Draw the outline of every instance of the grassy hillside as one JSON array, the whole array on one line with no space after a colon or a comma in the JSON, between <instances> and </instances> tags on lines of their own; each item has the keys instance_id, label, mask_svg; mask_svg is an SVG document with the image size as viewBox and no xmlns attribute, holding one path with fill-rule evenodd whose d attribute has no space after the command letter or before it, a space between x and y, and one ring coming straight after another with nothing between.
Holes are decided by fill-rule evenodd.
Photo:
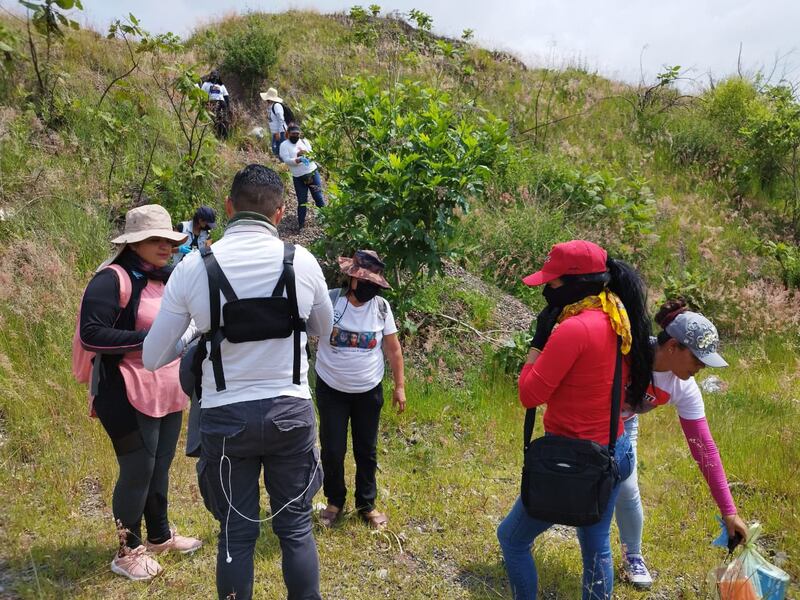
<instances>
[{"instance_id":1,"label":"grassy hillside","mask_svg":"<svg viewBox=\"0 0 800 600\"><path fill-rule=\"evenodd\" d=\"M447 279L432 279L416 293L404 334L416 360L410 370L409 411L399 418L387 409L381 428L379 495L392 520L388 534L372 534L353 517L335 530L318 532L325 598L509 598L494 528L510 507L518 486L522 410L517 403L514 378L498 367L496 338L509 337L506 292L537 309L539 293L521 288L519 278L536 268L553 242L585 235L638 265L648 280L654 305L666 294L684 293L721 326L730 368L718 373L727 387L706 397L707 412L743 518L764 523L763 547L797 580L800 575L800 484L793 474L800 459L798 332L800 314L792 263L796 258L787 179L773 174L755 142L721 126L741 114L752 124L773 112L737 108L724 85L698 99L681 99L669 82L647 93L578 69L527 69L511 57L426 33L424 22L292 13L230 18L200 30L183 44L134 32L128 40L142 51L129 53L125 42L88 31L69 32L52 45L52 94L42 97L27 53L24 22L8 15L0 16L0 39L12 48L0 71L0 471L0 598L206 598L212 596L216 525L199 500L193 461L179 455L173 468L171 517L182 532L201 536L207 545L191 559L165 559L166 575L147 585L134 585L109 573L114 541L109 502L117 465L102 427L86 416L85 390L71 380L69 351L78 300L92 270L108 253L108 241L127 208L146 200L163 203L178 221L201 202L220 208L233 173L247 161L275 162L247 131L266 120L242 81L223 71L236 101L236 125L227 143L190 129L194 113L179 108L188 93L175 82L193 66L198 74L224 60L224 41L249 27L280 37L281 48L267 80L301 113L321 98L323 87L347 87L351 76L376 74L387 88L410 78L447 91L457 109L468 115L477 104L510 123L508 155L460 223L451 246L460 265L486 282L480 291L459 290ZM707 572L724 557L708 545L716 534L715 507L687 449L674 412L668 408L642 418L640 478L646 512L645 549L658 578L650 594L619 585L615 598L703 598ZM579 592L579 551L570 530L557 529L536 549L544 598L575 598ZM256 565L258 597L281 597L277 538L265 531L259 542ZM749 107L762 97L743 91ZM136 62L131 74L105 89ZM462 325L441 318L453 312Z\"/></svg>"}]
</instances>

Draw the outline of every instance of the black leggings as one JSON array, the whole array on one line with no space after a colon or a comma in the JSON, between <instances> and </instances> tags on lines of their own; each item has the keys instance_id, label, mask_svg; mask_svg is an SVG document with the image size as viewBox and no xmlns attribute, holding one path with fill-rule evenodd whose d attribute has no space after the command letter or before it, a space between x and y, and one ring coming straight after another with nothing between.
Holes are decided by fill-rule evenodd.
<instances>
[{"instance_id":1,"label":"black leggings","mask_svg":"<svg viewBox=\"0 0 800 600\"><path fill-rule=\"evenodd\" d=\"M170 538L167 497L169 480L169 469L174 457L181 427L182 415L180 411L158 418L150 417L134 409L138 429L118 439L112 438L119 466L119 476L114 489L112 507L115 520L129 531L126 542L133 549L142 543L141 523L143 515L147 528L148 540L154 543L160 543Z\"/></svg>"},{"instance_id":2,"label":"black leggings","mask_svg":"<svg viewBox=\"0 0 800 600\"><path fill-rule=\"evenodd\" d=\"M351 428L353 451L356 464L355 487L355 507L359 512L366 513L373 511L377 493L376 477L377 461L377 443L380 413L383 403L383 390L381 382L371 390L361 393L345 393L331 387L317 375L316 398L320 422L321 459L324 475L324 493L329 503L341 509L344 505L347 492L345 481L344 462L347 446L348 422Z\"/></svg>"}]
</instances>

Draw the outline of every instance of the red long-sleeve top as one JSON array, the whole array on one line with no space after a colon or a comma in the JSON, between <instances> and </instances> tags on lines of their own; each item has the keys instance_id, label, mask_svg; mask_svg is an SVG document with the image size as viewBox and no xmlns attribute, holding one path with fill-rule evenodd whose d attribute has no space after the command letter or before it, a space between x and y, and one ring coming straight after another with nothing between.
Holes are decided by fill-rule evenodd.
<instances>
[{"instance_id":1,"label":"red long-sleeve top","mask_svg":"<svg viewBox=\"0 0 800 600\"><path fill-rule=\"evenodd\" d=\"M611 394L615 366L617 337L606 314L598 309L588 309L563 321L552 333L543 351L534 364L524 365L518 380L520 402L528 408L547 404L543 420L545 432L566 437L591 440L604 445L608 444L610 428ZM623 360L623 391L628 381L627 361ZM624 432L621 417L618 426L618 436Z\"/></svg>"}]
</instances>

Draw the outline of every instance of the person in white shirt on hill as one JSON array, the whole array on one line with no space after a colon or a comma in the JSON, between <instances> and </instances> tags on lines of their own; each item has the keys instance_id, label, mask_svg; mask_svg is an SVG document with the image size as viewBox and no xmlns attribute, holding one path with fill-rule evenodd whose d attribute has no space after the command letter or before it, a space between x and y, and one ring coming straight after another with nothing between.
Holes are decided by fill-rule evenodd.
<instances>
[{"instance_id":1,"label":"person in white shirt on hill","mask_svg":"<svg viewBox=\"0 0 800 600\"><path fill-rule=\"evenodd\" d=\"M299 126L293 125L288 128L288 138L280 146L280 159L287 164L293 177L293 181L298 203L298 224L301 229L304 225L307 212L306 204L309 191L317 207L326 206L322 190L322 184L318 168L315 162L309 159L306 155L311 152L311 142L305 138L301 139L301 130Z\"/></svg>"}]
</instances>

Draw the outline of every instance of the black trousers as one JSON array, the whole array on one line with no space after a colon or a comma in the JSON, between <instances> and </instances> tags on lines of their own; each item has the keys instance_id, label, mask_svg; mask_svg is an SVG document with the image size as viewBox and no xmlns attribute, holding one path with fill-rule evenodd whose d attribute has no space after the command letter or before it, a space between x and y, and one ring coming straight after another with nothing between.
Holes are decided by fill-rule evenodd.
<instances>
[{"instance_id":1,"label":"black trousers","mask_svg":"<svg viewBox=\"0 0 800 600\"><path fill-rule=\"evenodd\" d=\"M317 375L316 398L319 416L322 467L325 474L323 489L329 503L340 508L344 506L347 493L344 474L344 462L347 444L348 422L352 429L353 452L356 464L355 489L355 506L359 512L368 512L373 510L377 493L376 477L377 463L377 441L380 412L383 404L382 383L367 392L353 394L339 391L330 386Z\"/></svg>"}]
</instances>

